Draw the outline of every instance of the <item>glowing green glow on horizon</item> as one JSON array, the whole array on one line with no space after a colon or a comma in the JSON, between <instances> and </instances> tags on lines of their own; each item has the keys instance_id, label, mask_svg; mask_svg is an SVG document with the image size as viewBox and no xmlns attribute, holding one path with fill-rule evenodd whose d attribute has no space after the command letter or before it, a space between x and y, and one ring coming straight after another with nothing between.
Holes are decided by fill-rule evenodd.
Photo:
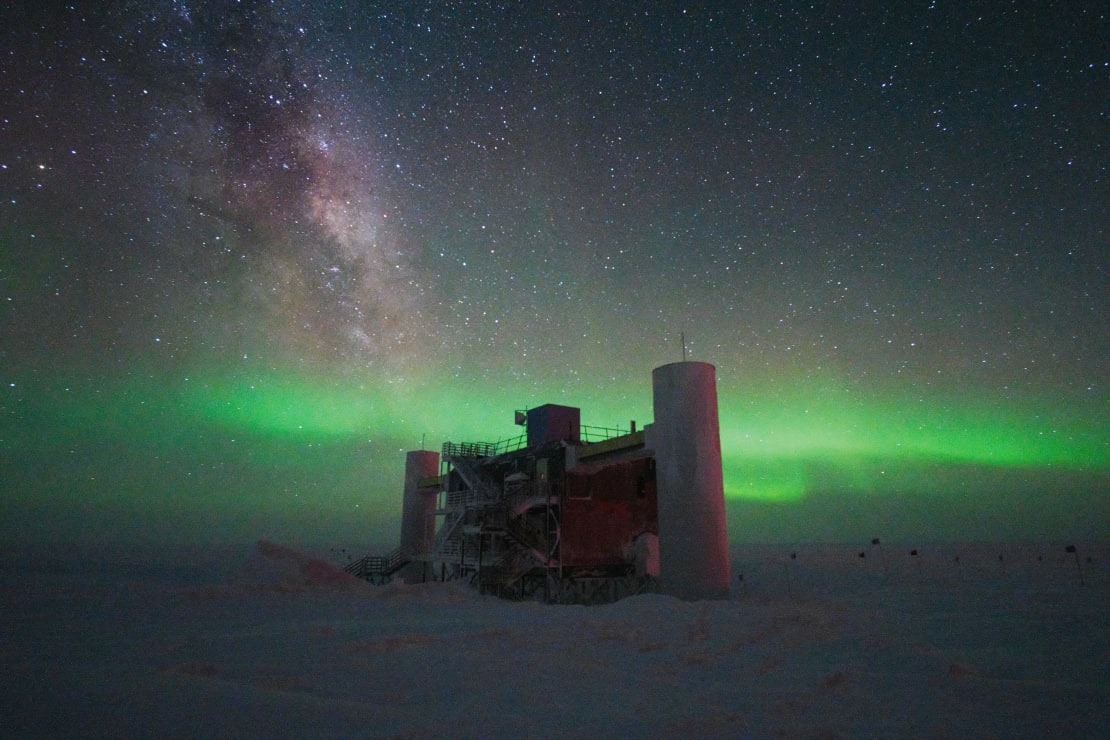
<instances>
[{"instance_id":1,"label":"glowing green glow on horizon","mask_svg":"<svg viewBox=\"0 0 1110 740\"><path fill-rule=\"evenodd\" d=\"M266 373L193 379L179 389L185 411L200 421L255 434L308 438L366 437L387 433L393 439L411 439L414 446L423 437L432 449L444 441L481 441L494 442L523 433L513 422L513 411L552 401L577 405L564 388L534 389L524 401L510 388L481 388L472 382L446 383L435 388L415 388L400 381L377 387L360 386L343 378L312 378L296 374ZM614 405L613 401L583 405L583 423L627 426L627 411L601 417L598 412Z\"/></svg>"},{"instance_id":2,"label":"glowing green glow on horizon","mask_svg":"<svg viewBox=\"0 0 1110 740\"><path fill-rule=\"evenodd\" d=\"M379 397L342 388L333 387L291 375L268 374L243 377L218 377L193 381L182 391L186 411L205 421L234 429L269 435L331 438L364 435L380 429L389 422L389 410Z\"/></svg>"},{"instance_id":3,"label":"glowing green glow on horizon","mask_svg":"<svg viewBox=\"0 0 1110 740\"><path fill-rule=\"evenodd\" d=\"M1033 465L1106 466L1108 457L1107 442L1097 424L1084 420L1081 415L1066 410L973 402L955 404L941 400L903 404L890 399L860 400L839 407L827 401L819 402L797 398L773 403L729 403L730 399L722 399L722 447L747 456L780 458L813 457L822 458L861 455L897 458L932 458L995 465Z\"/></svg>"},{"instance_id":4,"label":"glowing green glow on horizon","mask_svg":"<svg viewBox=\"0 0 1110 740\"><path fill-rule=\"evenodd\" d=\"M727 497L769 501L797 501L816 489L877 493L910 485L929 487L916 471L924 464L971 465L1003 469L1107 469L1107 445L1095 424L1065 410L979 399L956 401L902 397L892 392L881 398L830 392L827 387L799 385L786 397L720 392L721 437ZM533 387L527 404L508 386L491 387L461 380L419 390L400 382L376 388L356 387L341 378L315 379L289 373L216 379L191 383L188 407L206 421L259 434L311 437L387 436L436 449L444 441L500 441L521 433L511 422L512 410L551 401L581 406L584 423L615 425L637 415L620 406L623 400L636 399L641 418L650 405L649 379L623 396L591 389Z\"/></svg>"},{"instance_id":5,"label":"glowing green glow on horizon","mask_svg":"<svg viewBox=\"0 0 1110 740\"><path fill-rule=\"evenodd\" d=\"M917 471L925 462L937 465L968 465L999 469L1095 471L1110 469L1110 444L1102 426L1084 416L1086 410L1026 402L1020 403L988 399L926 399L894 393L872 398L801 386L787 394L769 398L726 392L721 397L721 434L727 496L772 501L798 500L819 487L875 493L907 486L930 487Z\"/></svg>"},{"instance_id":6,"label":"glowing green glow on horizon","mask_svg":"<svg viewBox=\"0 0 1110 740\"><path fill-rule=\"evenodd\" d=\"M928 460L1006 467L1110 468L1110 446L1097 424L1070 410L985 400L904 399L893 393L881 398L830 394L823 388L799 389L785 397L743 395L720 390L721 444L727 472L742 480L730 482L731 495L790 499L806 488L798 460L834 465L859 486L878 484L869 470L876 465ZM512 410L554 401L582 407L584 424L623 425L639 414L641 427L650 408L650 380L621 396L594 388L532 387L527 399L507 385L492 387L470 381L447 382L433 388L418 388L399 382L373 387L356 385L347 378L312 378L290 372L196 378L180 388L186 412L204 421L259 434L312 438L362 437L387 433L390 438L418 440L423 436L434 449L443 441L497 441L520 433L512 424ZM626 399L638 408L621 408ZM761 486L751 479L767 479Z\"/></svg>"},{"instance_id":7,"label":"glowing green glow on horizon","mask_svg":"<svg viewBox=\"0 0 1110 740\"><path fill-rule=\"evenodd\" d=\"M929 490L933 484L921 471L929 466L969 466L1002 470L1110 471L1110 446L1103 428L1082 409L987 399L923 399L890 392L882 396L840 392L825 385L800 383L775 393L719 387L721 437L726 496L730 498L782 502L799 500L816 491L879 493L898 490ZM642 426L650 422L650 375L617 390L549 384L531 386L525 395L509 384L454 378L430 388L401 380L374 385L367 379L270 370L263 372L195 373L172 384L127 382L82 401L71 399L56 412L73 423L121 436L158 434L162 445L181 445L187 434L233 438L273 452L253 463L289 467L287 445L379 445L372 464L398 467L405 449L437 449L444 441L495 442L523 433L512 421L513 410L551 402L580 406L585 424L626 427L631 418Z\"/></svg>"}]
</instances>

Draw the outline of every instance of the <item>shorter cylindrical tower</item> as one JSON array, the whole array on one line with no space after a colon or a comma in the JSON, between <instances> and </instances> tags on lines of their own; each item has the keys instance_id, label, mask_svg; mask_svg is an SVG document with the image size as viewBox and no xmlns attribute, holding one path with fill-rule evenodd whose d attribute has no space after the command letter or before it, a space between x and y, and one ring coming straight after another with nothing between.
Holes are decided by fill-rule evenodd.
<instances>
[{"instance_id":1,"label":"shorter cylindrical tower","mask_svg":"<svg viewBox=\"0 0 1110 740\"><path fill-rule=\"evenodd\" d=\"M648 444L656 453L660 578L663 591L687 600L730 598L728 549L715 373L715 367L709 363L683 361L662 366L653 370L653 393L654 421L648 431Z\"/></svg>"},{"instance_id":2,"label":"shorter cylindrical tower","mask_svg":"<svg viewBox=\"0 0 1110 740\"><path fill-rule=\"evenodd\" d=\"M436 502L438 486L420 487L421 480L439 475L439 452L421 450L407 452L406 461L400 546L403 558L418 558L431 554L434 544ZM423 578L423 559L405 567L401 574L406 583L420 582Z\"/></svg>"}]
</instances>

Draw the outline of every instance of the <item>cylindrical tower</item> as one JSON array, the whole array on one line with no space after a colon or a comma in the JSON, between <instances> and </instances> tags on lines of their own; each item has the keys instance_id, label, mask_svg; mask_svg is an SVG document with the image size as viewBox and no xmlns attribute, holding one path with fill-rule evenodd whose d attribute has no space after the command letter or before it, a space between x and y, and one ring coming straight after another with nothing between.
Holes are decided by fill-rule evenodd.
<instances>
[{"instance_id":1,"label":"cylindrical tower","mask_svg":"<svg viewBox=\"0 0 1110 740\"><path fill-rule=\"evenodd\" d=\"M730 581L715 371L715 367L707 362L683 362L663 365L652 371L654 420L649 432L648 445L656 451L660 574L663 591L687 600L730 598Z\"/></svg>"},{"instance_id":2,"label":"cylindrical tower","mask_svg":"<svg viewBox=\"0 0 1110 740\"><path fill-rule=\"evenodd\" d=\"M403 557L411 558L429 555L434 547L435 514L438 486L420 487L421 479L437 476L439 472L439 452L421 450L407 452L406 461L400 546ZM406 583L420 582L423 578L424 560L411 562L401 573Z\"/></svg>"}]
</instances>

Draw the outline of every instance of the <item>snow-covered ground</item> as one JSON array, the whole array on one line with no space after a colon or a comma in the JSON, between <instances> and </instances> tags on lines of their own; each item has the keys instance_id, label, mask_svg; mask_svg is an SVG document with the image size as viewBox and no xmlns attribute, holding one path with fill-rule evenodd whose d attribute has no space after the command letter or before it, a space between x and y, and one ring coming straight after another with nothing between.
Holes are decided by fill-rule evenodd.
<instances>
[{"instance_id":1,"label":"snow-covered ground","mask_svg":"<svg viewBox=\"0 0 1110 740\"><path fill-rule=\"evenodd\" d=\"M912 548L887 544L738 547L734 553L732 601L687 603L662 595L644 595L606 606L549 606L480 597L459 583L371 587L291 548L265 543L241 550L163 553L156 563L137 552L3 552L0 623L0 722L5 736L310 737L1093 737L1110 735L1110 547L1078 544L1079 566L1063 545L949 545Z\"/></svg>"}]
</instances>

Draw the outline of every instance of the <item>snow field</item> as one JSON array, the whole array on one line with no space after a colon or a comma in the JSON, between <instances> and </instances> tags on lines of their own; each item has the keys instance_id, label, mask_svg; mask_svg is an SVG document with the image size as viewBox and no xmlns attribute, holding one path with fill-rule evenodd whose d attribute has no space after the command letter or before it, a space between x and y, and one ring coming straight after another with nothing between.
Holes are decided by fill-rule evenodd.
<instances>
[{"instance_id":1,"label":"snow field","mask_svg":"<svg viewBox=\"0 0 1110 740\"><path fill-rule=\"evenodd\" d=\"M924 547L911 557L907 547L810 545L735 548L733 600L691 603L652 593L604 606L559 606L510 602L479 596L460 583L369 586L306 554L261 542L248 554L232 551L193 559L196 568L135 566L128 556L42 561L17 552L5 557L2 660L5 676L0 705L7 729L18 736L615 737L1100 736L1110 722L1110 551L1079 547L1084 586L1072 556L1059 547L974 545Z\"/></svg>"}]
</instances>

